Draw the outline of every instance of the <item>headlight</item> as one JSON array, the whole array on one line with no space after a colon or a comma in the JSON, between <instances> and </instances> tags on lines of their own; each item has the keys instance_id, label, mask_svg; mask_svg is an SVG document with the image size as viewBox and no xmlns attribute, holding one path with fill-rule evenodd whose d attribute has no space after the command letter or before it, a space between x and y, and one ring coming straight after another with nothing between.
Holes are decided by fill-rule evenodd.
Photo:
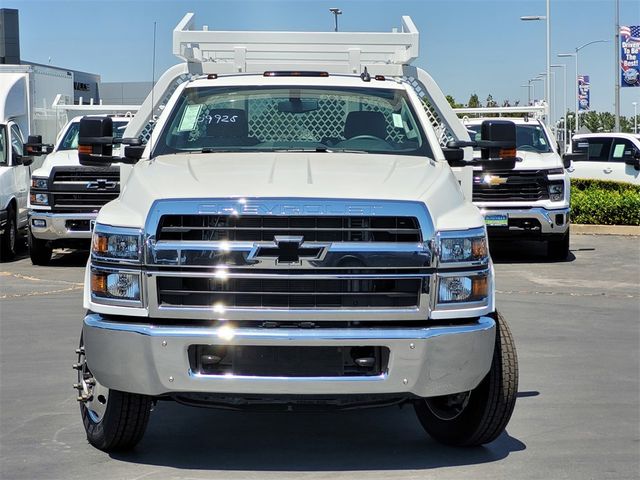
<instances>
[{"instance_id":1,"label":"headlight","mask_svg":"<svg viewBox=\"0 0 640 480\"><path fill-rule=\"evenodd\" d=\"M139 263L141 259L141 232L136 229L111 227L104 225L96 224L92 238L92 257L97 260L112 262Z\"/></svg>"},{"instance_id":2,"label":"headlight","mask_svg":"<svg viewBox=\"0 0 640 480\"><path fill-rule=\"evenodd\" d=\"M141 303L140 273L128 271L113 271L109 270L93 269L91 273L91 289L92 297L100 303L109 303L116 304L120 303L129 304L133 302Z\"/></svg>"},{"instance_id":3,"label":"headlight","mask_svg":"<svg viewBox=\"0 0 640 480\"><path fill-rule=\"evenodd\" d=\"M550 201L561 201L564 196L564 183L550 183L548 187L549 191Z\"/></svg>"},{"instance_id":4,"label":"headlight","mask_svg":"<svg viewBox=\"0 0 640 480\"><path fill-rule=\"evenodd\" d=\"M439 259L441 263L477 263L479 264L488 262L488 247L486 235L484 229L475 229L467 232L441 232L439 235Z\"/></svg>"},{"instance_id":5,"label":"headlight","mask_svg":"<svg viewBox=\"0 0 640 480\"><path fill-rule=\"evenodd\" d=\"M479 302L483 302L487 299L489 292L489 285L488 276L485 272L481 274L471 275L449 276L440 277L438 287L438 304L448 304L462 302L466 303Z\"/></svg>"},{"instance_id":6,"label":"headlight","mask_svg":"<svg viewBox=\"0 0 640 480\"><path fill-rule=\"evenodd\" d=\"M46 178L36 177L32 177L31 180L31 188L34 189L46 189L48 186L48 179Z\"/></svg>"},{"instance_id":7,"label":"headlight","mask_svg":"<svg viewBox=\"0 0 640 480\"><path fill-rule=\"evenodd\" d=\"M30 196L30 203L33 205L49 205L49 201L48 194L44 193L31 193Z\"/></svg>"}]
</instances>

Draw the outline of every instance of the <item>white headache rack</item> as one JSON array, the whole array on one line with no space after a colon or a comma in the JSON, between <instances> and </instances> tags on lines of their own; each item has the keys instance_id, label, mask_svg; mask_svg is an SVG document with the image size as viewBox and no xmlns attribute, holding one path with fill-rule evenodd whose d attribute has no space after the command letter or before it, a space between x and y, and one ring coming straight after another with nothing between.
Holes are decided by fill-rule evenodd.
<instances>
[{"instance_id":1,"label":"white headache rack","mask_svg":"<svg viewBox=\"0 0 640 480\"><path fill-rule=\"evenodd\" d=\"M360 74L366 66L372 75L402 76L402 66L411 64L419 55L419 33L410 17L403 15L401 31L385 32L324 32L228 31L209 31L206 25L200 30L194 30L194 13L187 13L173 31L173 53L189 64L190 73L216 73L221 74L244 73L261 73L274 70L293 70L324 71L336 74Z\"/></svg>"},{"instance_id":2,"label":"white headache rack","mask_svg":"<svg viewBox=\"0 0 640 480\"><path fill-rule=\"evenodd\" d=\"M522 114L522 116L530 116L536 118L540 118L547 114L547 106L543 103L542 105L528 106L498 107L466 107L454 108L454 111L458 114L469 115L484 116L489 114L493 115L497 114L499 116L506 114L513 116L513 114Z\"/></svg>"}]
</instances>

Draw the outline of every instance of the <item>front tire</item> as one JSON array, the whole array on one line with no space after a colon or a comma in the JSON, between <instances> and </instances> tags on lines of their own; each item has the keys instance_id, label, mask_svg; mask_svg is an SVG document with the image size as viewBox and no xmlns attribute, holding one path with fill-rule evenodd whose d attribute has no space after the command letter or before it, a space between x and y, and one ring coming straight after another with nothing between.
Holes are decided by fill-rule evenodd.
<instances>
[{"instance_id":1,"label":"front tire","mask_svg":"<svg viewBox=\"0 0 640 480\"><path fill-rule=\"evenodd\" d=\"M567 232L558 239L548 240L547 245L547 257L551 260L557 261L561 261L566 260L569 255L570 249L570 232L568 229Z\"/></svg>"},{"instance_id":2,"label":"front tire","mask_svg":"<svg viewBox=\"0 0 640 480\"><path fill-rule=\"evenodd\" d=\"M444 444L455 446L477 446L489 443L496 439L504 430L511 417L516 401L518 382L518 365L515 345L509 328L503 317L496 312L494 318L496 322L496 337L491 370L478 386L469 392L419 400L414 404L417 415L423 427L432 438Z\"/></svg>"},{"instance_id":3,"label":"front tire","mask_svg":"<svg viewBox=\"0 0 640 480\"><path fill-rule=\"evenodd\" d=\"M9 261L15 258L17 251L18 232L16 214L13 207L9 207L7 214L7 223L5 231L0 240L0 249L1 261L4 262Z\"/></svg>"},{"instance_id":4,"label":"front tire","mask_svg":"<svg viewBox=\"0 0 640 480\"><path fill-rule=\"evenodd\" d=\"M80 411L87 438L90 444L97 448L106 452L132 450L142 438L147 426L152 405L151 397L143 395L111 390L99 384L88 368L84 351L82 336L78 352L78 363L74 366L78 371L78 383L73 386L79 391Z\"/></svg>"},{"instance_id":5,"label":"front tire","mask_svg":"<svg viewBox=\"0 0 640 480\"><path fill-rule=\"evenodd\" d=\"M45 266L49 264L52 256L52 249L46 240L39 239L33 236L30 230L29 233L28 242L30 258L33 265Z\"/></svg>"}]
</instances>

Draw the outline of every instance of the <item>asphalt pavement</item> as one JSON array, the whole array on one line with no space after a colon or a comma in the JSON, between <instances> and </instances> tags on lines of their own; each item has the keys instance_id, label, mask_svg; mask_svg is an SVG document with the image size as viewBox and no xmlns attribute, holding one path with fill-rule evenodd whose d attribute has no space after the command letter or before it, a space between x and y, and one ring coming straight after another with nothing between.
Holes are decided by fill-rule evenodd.
<instances>
[{"instance_id":1,"label":"asphalt pavement","mask_svg":"<svg viewBox=\"0 0 640 480\"><path fill-rule=\"evenodd\" d=\"M162 401L155 409L145 437L133 453L109 455L90 446L86 441L72 384L76 373L71 368L83 318L82 283L86 252L57 254L49 267L33 267L27 257L0 265L0 479L280 479L463 479L631 479L640 477L640 238L634 237L573 235L569 262L545 262L543 246L519 242L491 246L496 265L498 306L509 321L515 338L520 364L519 398L507 432L485 448L455 449L433 442L420 427L411 407L332 413L245 413L193 408Z\"/></svg>"}]
</instances>

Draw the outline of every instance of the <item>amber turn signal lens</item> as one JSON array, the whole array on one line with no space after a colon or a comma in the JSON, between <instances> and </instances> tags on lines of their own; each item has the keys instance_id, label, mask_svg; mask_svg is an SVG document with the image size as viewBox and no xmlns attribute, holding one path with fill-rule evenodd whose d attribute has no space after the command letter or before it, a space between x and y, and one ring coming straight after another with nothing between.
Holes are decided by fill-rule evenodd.
<instances>
[{"instance_id":1,"label":"amber turn signal lens","mask_svg":"<svg viewBox=\"0 0 640 480\"><path fill-rule=\"evenodd\" d=\"M93 272L91 274L91 291L94 293L106 293L107 289L106 275L101 274Z\"/></svg>"},{"instance_id":2,"label":"amber turn signal lens","mask_svg":"<svg viewBox=\"0 0 640 480\"><path fill-rule=\"evenodd\" d=\"M480 237L482 238L477 238L473 239L472 246L472 257L475 259L482 259L488 256L486 241L485 237Z\"/></svg>"},{"instance_id":3,"label":"amber turn signal lens","mask_svg":"<svg viewBox=\"0 0 640 480\"><path fill-rule=\"evenodd\" d=\"M484 297L488 296L488 276L478 276L472 278L472 297L475 298Z\"/></svg>"},{"instance_id":4,"label":"amber turn signal lens","mask_svg":"<svg viewBox=\"0 0 640 480\"><path fill-rule=\"evenodd\" d=\"M516 156L516 149L500 149L499 156L502 158L515 158Z\"/></svg>"},{"instance_id":5,"label":"amber turn signal lens","mask_svg":"<svg viewBox=\"0 0 640 480\"><path fill-rule=\"evenodd\" d=\"M78 148L78 153L83 154L91 154L93 153L91 145L79 145Z\"/></svg>"},{"instance_id":6,"label":"amber turn signal lens","mask_svg":"<svg viewBox=\"0 0 640 480\"><path fill-rule=\"evenodd\" d=\"M93 252L103 254L107 252L108 248L108 237L97 234L93 234L92 247Z\"/></svg>"}]
</instances>

